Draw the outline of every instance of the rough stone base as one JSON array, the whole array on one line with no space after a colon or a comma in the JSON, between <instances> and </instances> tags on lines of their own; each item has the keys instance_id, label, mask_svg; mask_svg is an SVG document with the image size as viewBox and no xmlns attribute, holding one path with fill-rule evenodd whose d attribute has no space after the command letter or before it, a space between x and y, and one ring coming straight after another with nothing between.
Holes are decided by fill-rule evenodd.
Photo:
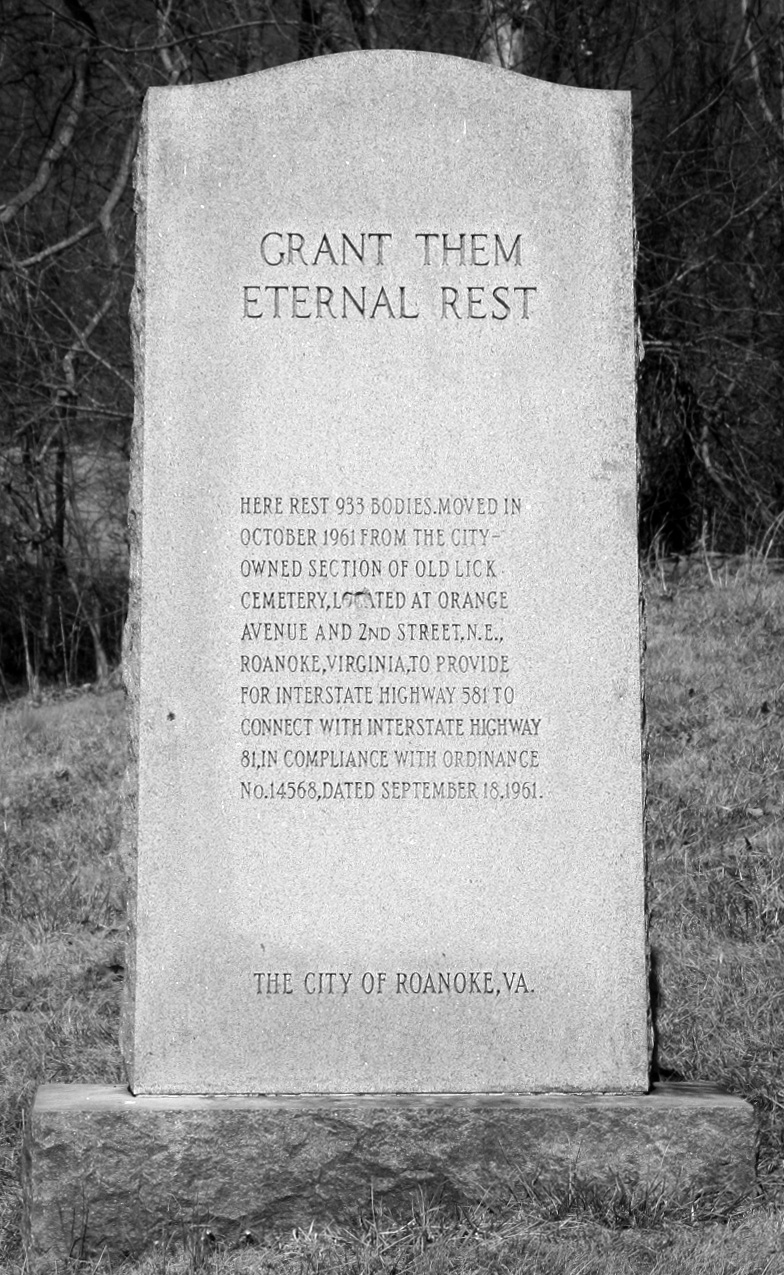
<instances>
[{"instance_id":1,"label":"rough stone base","mask_svg":"<svg viewBox=\"0 0 784 1275\"><path fill-rule=\"evenodd\" d=\"M27 1247L31 1266L42 1271L68 1255L86 1256L105 1249L114 1257L140 1253L156 1241L170 1244L199 1226L229 1244L279 1230L349 1220L369 1210L370 1198L395 1208L419 1187L446 1202L506 1204L528 1184L565 1186L567 1180L651 1190L676 1202L706 1193L741 1198L754 1184L755 1119L750 1105L704 1084L657 1085L647 1096L532 1095L246 1097L133 1096L121 1087L52 1084L38 1089L27 1133L24 1157Z\"/></svg>"}]
</instances>

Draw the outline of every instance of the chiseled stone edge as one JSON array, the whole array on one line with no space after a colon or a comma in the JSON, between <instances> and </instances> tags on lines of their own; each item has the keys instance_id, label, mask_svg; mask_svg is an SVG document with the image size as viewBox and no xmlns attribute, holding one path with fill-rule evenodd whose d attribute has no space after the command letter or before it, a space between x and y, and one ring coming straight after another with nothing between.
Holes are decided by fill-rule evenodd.
<instances>
[{"instance_id":1,"label":"chiseled stone edge","mask_svg":"<svg viewBox=\"0 0 784 1275\"><path fill-rule=\"evenodd\" d=\"M136 896L138 836L138 794L139 694L141 628L141 607L144 403L147 210L147 102L145 98L134 170L136 224L136 269L130 308L130 320L134 369L134 410L131 453L128 528L130 557L128 610L123 637L123 682L129 701L128 725L129 745L127 768L123 784L123 820L121 840L121 855L128 893L127 933L122 1011L119 1039L128 1078L132 1084L134 1064L133 1054L136 969Z\"/></svg>"},{"instance_id":2,"label":"chiseled stone edge","mask_svg":"<svg viewBox=\"0 0 784 1275\"><path fill-rule=\"evenodd\" d=\"M750 1104L707 1085L658 1085L650 1095L372 1095L264 1097L134 1097L122 1087L50 1084L39 1089L25 1138L26 1249L33 1269L46 1270L70 1254L138 1255L153 1244L187 1240L195 1228L209 1229L216 1239L232 1245L248 1232L256 1238L292 1227L350 1221L369 1207L370 1198L394 1208L405 1207L419 1188L447 1203L503 1206L519 1196L524 1184L564 1187L567 1181L651 1192L673 1203L720 1197L725 1205L746 1196L754 1187L756 1121Z\"/></svg>"}]
</instances>

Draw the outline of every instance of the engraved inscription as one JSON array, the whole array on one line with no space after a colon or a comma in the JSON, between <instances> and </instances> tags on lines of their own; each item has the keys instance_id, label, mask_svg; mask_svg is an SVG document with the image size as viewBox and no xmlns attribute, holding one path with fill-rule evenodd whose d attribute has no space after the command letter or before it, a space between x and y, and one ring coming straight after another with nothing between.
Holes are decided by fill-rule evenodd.
<instances>
[{"instance_id":1,"label":"engraved inscription","mask_svg":"<svg viewBox=\"0 0 784 1275\"><path fill-rule=\"evenodd\" d=\"M273 494L239 496L239 794L242 801L482 801L532 807L545 798L546 721L524 684L520 652L505 651L505 618L515 607L515 583L506 578L506 541L526 515L525 499L514 495Z\"/></svg>"},{"instance_id":2,"label":"engraved inscription","mask_svg":"<svg viewBox=\"0 0 784 1275\"><path fill-rule=\"evenodd\" d=\"M416 321L426 317L450 324L475 321L528 321L538 285L520 282L519 272L527 266L523 235L496 231L419 231L407 238L379 231L324 232L314 237L295 230L265 230L259 238L259 258L264 277L242 285L242 320L384 321L391 320ZM460 271L459 282L445 282L453 271ZM477 271L467 283L465 271ZM384 271L383 282L378 279L379 269Z\"/></svg>"},{"instance_id":3,"label":"engraved inscription","mask_svg":"<svg viewBox=\"0 0 784 1275\"><path fill-rule=\"evenodd\" d=\"M351 994L402 996L503 996L532 995L535 991L523 972L518 970L439 970L424 969L409 971L365 971L358 975L355 971L308 971L299 977L290 971L260 971L252 973L257 995L266 997L299 994L309 997L344 997Z\"/></svg>"}]
</instances>

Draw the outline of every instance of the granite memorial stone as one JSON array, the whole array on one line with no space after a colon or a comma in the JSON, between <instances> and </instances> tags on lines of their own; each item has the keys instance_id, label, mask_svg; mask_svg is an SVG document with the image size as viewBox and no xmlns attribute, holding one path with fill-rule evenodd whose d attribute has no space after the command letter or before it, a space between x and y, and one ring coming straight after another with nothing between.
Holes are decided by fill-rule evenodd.
<instances>
[{"instance_id":1,"label":"granite memorial stone","mask_svg":"<svg viewBox=\"0 0 784 1275\"><path fill-rule=\"evenodd\" d=\"M149 92L138 172L140 357L134 482L136 595L130 652L138 745L137 895L124 1049L134 1093L645 1091L648 1074L636 518L634 252L628 95L565 89L443 57L396 53L377 58L336 57L221 83Z\"/></svg>"}]
</instances>

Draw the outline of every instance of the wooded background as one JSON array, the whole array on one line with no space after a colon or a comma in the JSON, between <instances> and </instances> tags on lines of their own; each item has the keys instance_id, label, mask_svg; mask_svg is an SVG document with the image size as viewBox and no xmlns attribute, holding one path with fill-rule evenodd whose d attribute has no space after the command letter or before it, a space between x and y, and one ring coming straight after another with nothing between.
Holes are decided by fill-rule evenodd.
<instances>
[{"instance_id":1,"label":"wooded background","mask_svg":"<svg viewBox=\"0 0 784 1275\"><path fill-rule=\"evenodd\" d=\"M639 371L640 517L643 554L706 552L781 554L784 533L784 0L106 0L83 5L76 0L0 0L0 626L0 695L25 685L35 694L45 682L105 681L119 659L126 593L126 494L133 393L128 316L134 261L132 169L142 99L149 85L197 83L241 75L307 57L364 48L403 48L465 56L550 81L593 88L632 90L634 108L639 320L645 355Z\"/></svg>"}]
</instances>

